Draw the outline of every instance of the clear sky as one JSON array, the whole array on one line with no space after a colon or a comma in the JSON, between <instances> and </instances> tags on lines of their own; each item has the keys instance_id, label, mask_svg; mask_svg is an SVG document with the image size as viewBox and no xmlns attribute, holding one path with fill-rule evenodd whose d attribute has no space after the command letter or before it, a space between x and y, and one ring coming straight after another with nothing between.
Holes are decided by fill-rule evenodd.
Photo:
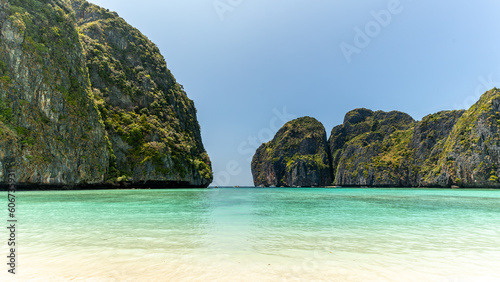
<instances>
[{"instance_id":1,"label":"clear sky","mask_svg":"<svg viewBox=\"0 0 500 282\"><path fill-rule=\"evenodd\" d=\"M364 107L374 110L398 110L408 113L417 120L428 114L443 110L467 108L486 90L500 85L500 2L495 0L458 1L404 0L375 0L369 1L341 0L171 0L90 0L94 3L114 11L156 43L165 57L169 68L196 104L204 144L212 160L215 177L214 185L253 185L250 169L250 161L257 145L270 139L287 120L308 115L316 118L324 124L328 135L334 126L342 123L345 113L355 108Z\"/></svg>"}]
</instances>

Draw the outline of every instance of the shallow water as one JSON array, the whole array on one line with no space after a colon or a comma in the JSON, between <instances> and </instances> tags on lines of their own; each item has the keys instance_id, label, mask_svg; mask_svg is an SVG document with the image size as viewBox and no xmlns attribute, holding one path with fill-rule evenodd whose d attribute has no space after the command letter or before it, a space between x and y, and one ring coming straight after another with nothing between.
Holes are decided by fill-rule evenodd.
<instances>
[{"instance_id":1,"label":"shallow water","mask_svg":"<svg viewBox=\"0 0 500 282\"><path fill-rule=\"evenodd\" d=\"M500 281L500 190L372 189L246 189L155 190L69 191L45 192L17 192L18 218L18 279L120 281L126 280L199 281L470 281ZM7 266L3 263L0 278L13 278L7 272ZM7 256L7 239L0 252ZM7 207L6 194L0 203ZM4 239L9 237L5 230L0 234Z\"/></svg>"}]
</instances>

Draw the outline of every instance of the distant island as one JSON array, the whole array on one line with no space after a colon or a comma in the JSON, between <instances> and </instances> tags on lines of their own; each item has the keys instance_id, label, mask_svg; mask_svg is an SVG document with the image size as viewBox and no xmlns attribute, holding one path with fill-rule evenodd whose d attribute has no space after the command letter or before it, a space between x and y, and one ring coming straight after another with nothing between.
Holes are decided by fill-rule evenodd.
<instances>
[{"instance_id":1,"label":"distant island","mask_svg":"<svg viewBox=\"0 0 500 282\"><path fill-rule=\"evenodd\" d=\"M357 187L430 187L453 188L500 188L500 90L495 88L482 95L479 101L467 110L444 111L426 116L420 121L416 121L409 115L398 111L386 112L361 108L350 111L345 116L343 124L333 128L328 139L323 125L314 118L304 117L288 122L278 131L273 140L260 146L253 157L251 168L255 186L268 187L315 187L334 186Z\"/></svg>"},{"instance_id":2,"label":"distant island","mask_svg":"<svg viewBox=\"0 0 500 282\"><path fill-rule=\"evenodd\" d=\"M207 187L213 179L210 159L203 146L193 101L188 98L182 86L175 80L157 46L116 14L83 0L56 0L49 3L38 1L0 0L0 184L6 187L8 171L14 171L18 186L28 189L71 189L135 187Z\"/></svg>"}]
</instances>

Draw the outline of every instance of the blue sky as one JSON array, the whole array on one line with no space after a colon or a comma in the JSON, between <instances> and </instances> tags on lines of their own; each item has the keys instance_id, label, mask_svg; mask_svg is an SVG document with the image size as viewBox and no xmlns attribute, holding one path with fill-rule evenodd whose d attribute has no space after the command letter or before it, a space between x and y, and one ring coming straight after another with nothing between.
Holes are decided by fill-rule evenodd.
<instances>
[{"instance_id":1,"label":"blue sky","mask_svg":"<svg viewBox=\"0 0 500 282\"><path fill-rule=\"evenodd\" d=\"M355 108L364 107L374 110L399 110L409 114L418 120L428 114L443 110L466 108L478 100L478 95L500 84L500 49L499 22L500 2L492 0L463 1L397 0L370 1L302 0L147 0L140 2L128 0L91 0L96 4L114 11L156 43L165 57L169 68L196 104L204 144L212 160L215 176L214 185L253 185L250 169L250 161L256 145L269 140L288 119L309 115L324 123L328 135L334 126L342 123L345 113Z\"/></svg>"}]
</instances>

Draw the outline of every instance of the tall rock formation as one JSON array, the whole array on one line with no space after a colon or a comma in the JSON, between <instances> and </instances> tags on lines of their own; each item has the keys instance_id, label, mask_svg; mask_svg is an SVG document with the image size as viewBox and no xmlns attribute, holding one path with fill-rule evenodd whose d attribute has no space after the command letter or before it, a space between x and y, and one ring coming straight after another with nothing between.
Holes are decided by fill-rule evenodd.
<instances>
[{"instance_id":1,"label":"tall rock formation","mask_svg":"<svg viewBox=\"0 0 500 282\"><path fill-rule=\"evenodd\" d=\"M0 0L0 177L5 183L7 170L14 170L20 186L76 187L111 186L126 184L133 186L184 187L206 187L212 180L211 164L202 143L194 105L170 72L157 47L138 31L130 26L116 14L82 0L56 0L42 1Z\"/></svg>"},{"instance_id":2,"label":"tall rock formation","mask_svg":"<svg viewBox=\"0 0 500 282\"><path fill-rule=\"evenodd\" d=\"M455 125L466 110L458 110L456 111L444 111L429 115L425 117L414 125L411 140L409 140L408 146L412 152L411 159L411 165L408 169L410 176L410 186L425 187L430 186L449 187L454 183L442 182L442 178L435 174L437 170L437 164L442 157L445 145Z\"/></svg>"},{"instance_id":3,"label":"tall rock formation","mask_svg":"<svg viewBox=\"0 0 500 282\"><path fill-rule=\"evenodd\" d=\"M278 187L282 186L291 187L301 186L305 187L324 186L329 185L332 181L332 177L326 136L326 132L323 125L315 119L310 117L303 117L289 122L284 125L270 142L261 145L254 156L252 162L252 170L255 186L274 186Z\"/></svg>"},{"instance_id":4,"label":"tall rock formation","mask_svg":"<svg viewBox=\"0 0 500 282\"><path fill-rule=\"evenodd\" d=\"M429 179L428 174L435 168L443 150L445 141L454 125L463 113L463 111L445 111L426 116L421 121L415 122L409 115L399 112L372 112L363 108L347 113L344 124L334 128L329 139L329 144L334 156L333 169L335 176L335 185L344 186L402 187L429 186L437 186L437 179ZM365 113L365 119L351 122L351 116L358 116L360 111Z\"/></svg>"},{"instance_id":5,"label":"tall rock formation","mask_svg":"<svg viewBox=\"0 0 500 282\"><path fill-rule=\"evenodd\" d=\"M61 2L46 3L39 1L30 1L30 5L24 1L10 1L0 0L0 145L1 163L0 176L4 182L7 169L15 169L17 181L21 183L46 184L58 185L65 184L95 184L104 182L108 167L109 152L107 148L106 132L93 98L85 60L77 29L71 16L69 8Z\"/></svg>"},{"instance_id":6,"label":"tall rock formation","mask_svg":"<svg viewBox=\"0 0 500 282\"><path fill-rule=\"evenodd\" d=\"M386 112L380 111L374 112L367 109L356 109L346 114L343 124L334 128L329 139L330 149L332 153L333 163L332 169L335 174L335 185L347 185L370 186L378 184L385 185L394 185L398 178L390 168L390 164L386 166L383 158L381 163L375 163L371 160L379 155L390 146L387 145L393 141L392 135L396 132L403 132L409 128L414 122L413 118L404 113L395 111L391 112Z\"/></svg>"},{"instance_id":7,"label":"tall rock formation","mask_svg":"<svg viewBox=\"0 0 500 282\"><path fill-rule=\"evenodd\" d=\"M197 186L208 186L212 179L211 164L201 140L200 130L193 101L188 98L182 87L167 68L165 60L157 47L136 29L132 27L114 13L82 0L72 0L72 4L84 49L94 96L102 117L116 157L117 177L137 182L159 182L172 181Z\"/></svg>"},{"instance_id":8,"label":"tall rock formation","mask_svg":"<svg viewBox=\"0 0 500 282\"><path fill-rule=\"evenodd\" d=\"M429 178L431 181L435 178L441 186L456 185L462 187L469 187L500 188L499 178L500 174L500 90L495 88L482 95L478 102L465 112L456 123L444 145L443 150L435 171L431 172Z\"/></svg>"},{"instance_id":9,"label":"tall rock formation","mask_svg":"<svg viewBox=\"0 0 500 282\"><path fill-rule=\"evenodd\" d=\"M367 186L372 187L443 187L500 188L500 90L495 88L487 92L469 110L444 111L426 116L420 121L415 121L407 114L395 111L391 112L373 111L366 109L356 109L346 114L343 124L333 128L328 141L331 158L331 169L333 173L333 185L349 187ZM283 151L269 150L263 145L256 153L254 160L259 160L261 167L271 167L272 161L281 158L287 154ZM254 175L255 184L267 183L262 179L274 178L272 170L259 170Z\"/></svg>"}]
</instances>

